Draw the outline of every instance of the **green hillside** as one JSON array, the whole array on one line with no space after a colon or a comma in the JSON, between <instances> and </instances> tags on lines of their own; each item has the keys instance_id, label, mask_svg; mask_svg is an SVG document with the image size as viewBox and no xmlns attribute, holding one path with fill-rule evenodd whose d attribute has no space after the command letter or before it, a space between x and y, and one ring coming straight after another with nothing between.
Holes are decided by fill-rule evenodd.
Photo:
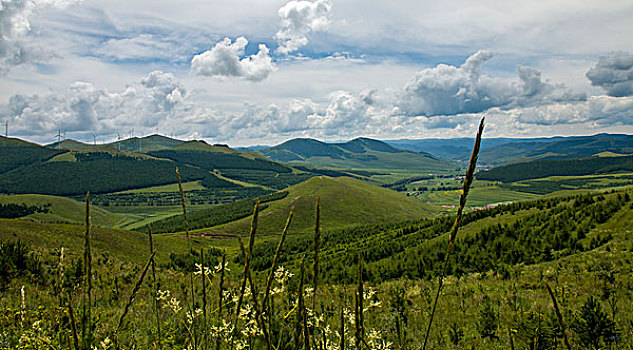
<instances>
[{"instance_id":1,"label":"green hillside","mask_svg":"<svg viewBox=\"0 0 633 350\"><path fill-rule=\"evenodd\" d=\"M155 157L162 158L193 165L202 169L218 172L221 176L244 183L253 184L276 190L280 190L303 181L315 175L310 173L295 171L291 168L266 158L256 153L239 151L223 146L209 145L202 141L190 141L169 149L152 152L148 153Z\"/></svg>"},{"instance_id":2,"label":"green hillside","mask_svg":"<svg viewBox=\"0 0 633 350\"><path fill-rule=\"evenodd\" d=\"M45 146L52 149L57 149L75 151L115 151L116 149L106 144L100 144L96 145L82 142L70 139L66 139L58 143L56 142Z\"/></svg>"},{"instance_id":3,"label":"green hillside","mask_svg":"<svg viewBox=\"0 0 633 350\"><path fill-rule=\"evenodd\" d=\"M49 159L64 152L63 150L56 150L50 149L15 138L7 138L0 136L0 165L0 173L3 173L13 169Z\"/></svg>"},{"instance_id":4,"label":"green hillside","mask_svg":"<svg viewBox=\"0 0 633 350\"><path fill-rule=\"evenodd\" d=\"M437 158L427 153L422 153L400 150L381 141L365 138L358 138L345 143L330 144L311 139L295 139L287 141L277 146L258 151L271 159L278 161L311 165L316 167L346 169L388 169L402 171L436 172L453 171L455 167L454 163Z\"/></svg>"},{"instance_id":5,"label":"green hillside","mask_svg":"<svg viewBox=\"0 0 633 350\"><path fill-rule=\"evenodd\" d=\"M477 174L477 179L493 181L512 182L531 179L542 178L552 176L574 176L611 173L618 172L629 172L633 171L633 156L626 156L624 157L596 157L580 159L560 160L540 160L529 162L511 164L497 167Z\"/></svg>"},{"instance_id":6,"label":"green hillside","mask_svg":"<svg viewBox=\"0 0 633 350\"><path fill-rule=\"evenodd\" d=\"M193 165L210 171L218 169L240 169L257 170L286 173L292 172L291 169L280 164L261 157L253 157L251 154L233 150L227 147L216 146L212 146L200 141L184 143L172 149L149 152L149 155L159 158L164 158L179 162Z\"/></svg>"},{"instance_id":7,"label":"green hillside","mask_svg":"<svg viewBox=\"0 0 633 350\"><path fill-rule=\"evenodd\" d=\"M565 349L556 309L568 326L565 331L571 348L627 349L633 340L633 326L629 321L633 305L630 291L633 211L630 190L550 198L466 213L448 268L429 341L433 348L502 349ZM282 334L291 334L300 315L297 301L302 295L315 314L308 316L317 332L324 334L325 349L341 340L334 332L343 320L347 335L345 341L353 346L354 314L351 310L359 299L355 291L361 290L364 300L363 316L368 342L402 344L402 348L421 348L437 288L437 278L446 249L446 234L455 219L449 216L404 222L381 223L328 230L324 228L320 248L318 288L314 288L313 241L312 233L289 235L278 263L284 267L273 282L268 316L271 328L286 331L269 333L273 341L292 349L292 340ZM92 242L92 312L95 319L95 344L113 335L133 291L137 291L123 327L116 336L120 348L151 348L159 335L167 348L203 339L204 330L214 331L224 318L218 312L219 295L239 296L244 264L234 239L193 236L189 243L183 235L154 235L157 265L155 274L159 287L153 283L154 271L150 268L142 281L142 272L149 255L148 236L138 232L94 228ZM71 305L81 315L83 227L75 225L40 224L23 220L0 220L0 250L16 252L11 244L19 239L26 245L21 254L4 255L0 301L0 325L11 345L28 339L45 349L43 338L59 348L72 348L72 328L68 321L59 322ZM259 293L244 293L243 316L236 327L242 331L256 324L253 301L262 301L266 277L279 236L258 236L251 261L253 284ZM252 348L266 348L263 334L252 336L236 332L234 336L220 333L220 349L230 349L230 340L254 342ZM198 263L202 247L210 258L208 278L184 271L186 258ZM229 264L225 279L214 268L222 251L227 251ZM585 337L595 329L586 327L586 323L596 319L600 330L616 336ZM307 267L302 290L298 288L302 274L298 265L303 256ZM63 277L65 290L77 293L61 294L57 280ZM199 316L187 310L190 303L200 308ZM64 247L64 264L60 264L59 247ZM27 263L12 270L12 260ZM359 255L363 260L361 275L357 263ZM157 300L154 287L160 288L161 298ZM189 332L180 328L194 323ZM317 177L307 183L314 188ZM141 280L140 289L134 287Z\"/></svg>"},{"instance_id":8,"label":"green hillside","mask_svg":"<svg viewBox=\"0 0 633 350\"><path fill-rule=\"evenodd\" d=\"M180 140L170 138L165 136L155 134L141 138L137 137L134 137L110 143L107 145L114 149L123 151L138 152L147 152L170 148L185 142Z\"/></svg>"},{"instance_id":9,"label":"green hillside","mask_svg":"<svg viewBox=\"0 0 633 350\"><path fill-rule=\"evenodd\" d=\"M449 274L456 275L494 271L504 274L504 269L519 264L536 264L592 250L611 241L616 234L626 236L626 232L615 232L607 228L629 212L631 204L630 194L621 192L613 194L588 194L565 197L555 197L505 205L469 213L464 217L459 240L449 263ZM450 229L455 217L445 216L413 222L360 226L327 232L323 238L323 269L332 283L352 283L356 275L355 257L360 253L365 263L367 278L377 283L402 277L428 279L438 276L442 265L441 260L446 249L446 234ZM297 262L304 252L310 250L311 234L288 238L286 260ZM254 266L264 269L270 264L274 250L272 242L263 242L255 248Z\"/></svg>"},{"instance_id":10,"label":"green hillside","mask_svg":"<svg viewBox=\"0 0 633 350\"><path fill-rule=\"evenodd\" d=\"M334 178L319 176L285 189L289 194L283 199L268 203L267 207L260 215L260 222L258 231L262 234L278 234L282 230L291 206L295 206L295 214L290 229L290 233L303 233L313 231L316 196L320 197L322 209L321 214L321 223L323 230L352 226L360 224L390 222L419 219L431 216L438 212L435 207L421 202L394 191L372 185L362 181L346 177ZM199 230L198 233L237 234L243 234L248 231L249 219L245 218L229 224L215 228Z\"/></svg>"},{"instance_id":11,"label":"green hillside","mask_svg":"<svg viewBox=\"0 0 633 350\"><path fill-rule=\"evenodd\" d=\"M539 159L569 159L590 157L603 152L608 152L625 155L633 153L633 136L629 135L609 134L600 134L591 136L572 137L563 139L555 139L550 142L531 141L527 142L512 142L490 148L483 148L480 157L481 163L499 165L509 163L522 162ZM467 153L463 153L462 157L468 157Z\"/></svg>"},{"instance_id":12,"label":"green hillside","mask_svg":"<svg viewBox=\"0 0 633 350\"><path fill-rule=\"evenodd\" d=\"M54 251L64 246L66 257L80 257L83 251L85 228L80 225L41 223L23 220L0 219L0 242L6 242L18 239L29 246L37 247L39 250ZM149 246L147 234L138 232L95 227L92 231L92 248L94 256L109 257L114 258L122 262L140 264L145 262L148 256ZM187 251L187 242L183 236L158 235L153 238L157 252L156 259L159 264L167 264L170 260L169 256L173 253L183 253ZM198 250L202 247L206 248L219 244L203 240L196 240L192 242L192 247Z\"/></svg>"},{"instance_id":13,"label":"green hillside","mask_svg":"<svg viewBox=\"0 0 633 350\"><path fill-rule=\"evenodd\" d=\"M37 221L82 224L85 222L85 203L80 202L69 198L45 195L29 194L23 194L21 195L4 195L0 196L0 204L25 204L29 206L45 206L51 212L45 213L33 213L23 218ZM126 221L126 216L113 213L93 205L91 214L93 226L112 227Z\"/></svg>"},{"instance_id":14,"label":"green hillside","mask_svg":"<svg viewBox=\"0 0 633 350\"><path fill-rule=\"evenodd\" d=\"M152 159L146 156L139 156L131 154L112 152L80 152L63 155L70 155L62 160L35 163L0 174L0 193L34 193L58 195L75 195L84 194L88 191L96 193L105 193L173 183L175 178L175 168L179 166L183 181L204 180L203 185L208 188L223 187L236 187L236 185L220 179L201 169L167 160Z\"/></svg>"},{"instance_id":15,"label":"green hillside","mask_svg":"<svg viewBox=\"0 0 633 350\"><path fill-rule=\"evenodd\" d=\"M263 210L267 208L269 202L281 200L287 196L289 192L283 191L255 198L237 200L233 202L208 208L188 211L188 229L193 230L215 226L235 221L249 216L253 214L253 208L256 200L260 200L260 209ZM184 219L182 214L182 210L169 217L151 222L153 232L158 233L178 232L184 230ZM146 232L148 231L147 227L139 227L139 230Z\"/></svg>"}]
</instances>

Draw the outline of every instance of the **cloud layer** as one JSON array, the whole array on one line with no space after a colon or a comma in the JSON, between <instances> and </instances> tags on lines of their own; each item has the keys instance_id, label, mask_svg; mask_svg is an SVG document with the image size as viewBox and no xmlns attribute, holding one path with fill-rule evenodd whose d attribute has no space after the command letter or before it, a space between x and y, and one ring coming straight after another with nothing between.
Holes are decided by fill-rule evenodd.
<instances>
[{"instance_id":1,"label":"cloud layer","mask_svg":"<svg viewBox=\"0 0 633 350\"><path fill-rule=\"evenodd\" d=\"M329 16L332 6L328 0L317 0L313 1L301 0L291 0L278 10L279 17L281 18L281 27L274 37L280 43L276 51L282 54L289 54L308 44L308 36L311 32L322 31L328 29Z\"/></svg>"},{"instance_id":2,"label":"cloud layer","mask_svg":"<svg viewBox=\"0 0 633 350\"><path fill-rule=\"evenodd\" d=\"M4 75L13 66L21 64L30 61L36 61L48 58L52 54L44 51L35 44L30 42L27 37L31 29L31 19L40 12L50 7L64 8L66 6L80 2L82 0L0 0L0 75Z\"/></svg>"},{"instance_id":3,"label":"cloud layer","mask_svg":"<svg viewBox=\"0 0 633 350\"><path fill-rule=\"evenodd\" d=\"M532 68L517 66L517 80L508 80L491 77L482 72L482 67L485 62L491 59L494 55L489 51L481 50L470 56L460 67L442 64L419 71L413 80L406 84L396 103L400 113L410 116L422 115L427 116L452 115L468 113L479 113L495 107L508 108L567 101L582 101L587 97L582 93L575 93L566 88L563 84L554 84L543 80L540 72Z\"/></svg>"},{"instance_id":4,"label":"cloud layer","mask_svg":"<svg viewBox=\"0 0 633 350\"><path fill-rule=\"evenodd\" d=\"M633 96L633 54L622 52L613 52L608 55L600 57L596 65L587 72L586 76L594 86L598 86L606 90L609 96L618 97L629 96Z\"/></svg>"},{"instance_id":5,"label":"cloud layer","mask_svg":"<svg viewBox=\"0 0 633 350\"><path fill-rule=\"evenodd\" d=\"M248 43L247 39L243 37L239 37L233 43L229 37L217 43L214 47L210 50L193 57L191 61L191 69L197 75L201 76L224 77L230 77L241 78L252 81L260 81L266 78L275 68L267 46L263 44L259 45L257 54L244 57L246 47Z\"/></svg>"}]
</instances>

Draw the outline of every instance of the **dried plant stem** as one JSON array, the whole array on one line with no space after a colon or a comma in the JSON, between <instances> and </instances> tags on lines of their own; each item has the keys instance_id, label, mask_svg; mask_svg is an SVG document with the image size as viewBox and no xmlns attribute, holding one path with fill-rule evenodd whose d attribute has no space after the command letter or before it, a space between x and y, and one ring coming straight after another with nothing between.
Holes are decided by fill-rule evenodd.
<instances>
[{"instance_id":1,"label":"dried plant stem","mask_svg":"<svg viewBox=\"0 0 633 350\"><path fill-rule=\"evenodd\" d=\"M187 216L186 206L180 173L178 168L176 167L175 171L176 173L179 187L179 191L181 199L181 203L183 211L183 219L186 236L189 253L191 255L193 255L193 251L190 238L189 231ZM189 307L192 312L195 308L195 291L193 277L193 272L189 272L191 303Z\"/></svg>"},{"instance_id":2,"label":"dried plant stem","mask_svg":"<svg viewBox=\"0 0 633 350\"><path fill-rule=\"evenodd\" d=\"M201 248L200 252L201 256L201 271L202 294L203 306L202 304L203 320L203 328L204 330L202 342L203 344L203 349L207 348L207 306L206 283L206 278L207 280L206 272L204 254L204 248Z\"/></svg>"},{"instance_id":3,"label":"dried plant stem","mask_svg":"<svg viewBox=\"0 0 633 350\"><path fill-rule=\"evenodd\" d=\"M277 266L282 250L283 246L287 233L290 224L294 213L294 206L290 210L290 211L285 225L278 245L276 251L270 270L267 280L265 289L263 302L262 303L265 310L268 304L268 300L270 295L270 290L274 276L275 270Z\"/></svg>"},{"instance_id":4,"label":"dried plant stem","mask_svg":"<svg viewBox=\"0 0 633 350\"><path fill-rule=\"evenodd\" d=\"M422 350L425 350L428 342L431 328L442 287L444 278L446 274L450 254L453 250L461 220L463 211L465 206L470 187L474 179L474 175L479 152L484 125L485 118L482 118L479 127L469 164L464 181L463 188L455 221L450 231L448 247L446 252L442 271L438 280L438 287L424 340Z\"/></svg>"},{"instance_id":5,"label":"dried plant stem","mask_svg":"<svg viewBox=\"0 0 633 350\"><path fill-rule=\"evenodd\" d=\"M355 316L356 338L356 348L361 350L361 346L364 341L364 295L363 276L362 259L359 253L358 260L358 288L355 297L356 304L355 305Z\"/></svg>"},{"instance_id":6,"label":"dried plant stem","mask_svg":"<svg viewBox=\"0 0 633 350\"><path fill-rule=\"evenodd\" d=\"M225 272L226 256L226 252L223 252L222 259L221 267L219 284L218 291L218 324L219 326L223 318L223 304L224 282ZM216 337L216 350L219 350L220 346L220 337Z\"/></svg>"},{"instance_id":7,"label":"dried plant stem","mask_svg":"<svg viewBox=\"0 0 633 350\"><path fill-rule=\"evenodd\" d=\"M304 254L300 263L300 279L298 292L297 313L297 321L295 327L295 349L300 349L301 345L301 341L300 340L303 332L303 345L304 349L308 350L310 348L309 331L307 325L304 294L305 268L305 259L306 255Z\"/></svg>"},{"instance_id":8,"label":"dried plant stem","mask_svg":"<svg viewBox=\"0 0 633 350\"><path fill-rule=\"evenodd\" d=\"M319 266L319 262L320 236L320 197L317 196L316 202L315 217L314 240L313 244L314 250L313 275L313 302L312 307L313 311L316 311L317 288L318 284Z\"/></svg>"},{"instance_id":9,"label":"dried plant stem","mask_svg":"<svg viewBox=\"0 0 633 350\"><path fill-rule=\"evenodd\" d=\"M148 224L148 230L150 249L150 253L152 256L151 262L153 286L153 296L152 294L154 312L156 316L157 328L157 346L159 350L161 347L161 340L160 317L158 308L158 304L156 298L158 294L159 286L157 282L156 276L155 261L154 257L155 251L153 241L152 229L150 224Z\"/></svg>"},{"instance_id":10,"label":"dried plant stem","mask_svg":"<svg viewBox=\"0 0 633 350\"><path fill-rule=\"evenodd\" d=\"M141 286L147 272L154 258L155 254L156 253L152 253L147 262L145 266L143 271L134 287L132 292L121 316L117 327L114 334L118 334L118 332L121 328L123 324L125 316L126 316Z\"/></svg>"},{"instance_id":11,"label":"dried plant stem","mask_svg":"<svg viewBox=\"0 0 633 350\"><path fill-rule=\"evenodd\" d=\"M272 345L266 325L265 320L263 316L262 311L259 306L257 295L250 268L250 267L246 270L247 278L249 282L251 290L251 294L255 311L255 317L264 335L268 350L272 350ZM242 241L240 238L239 242L244 258L250 260L250 256L247 254Z\"/></svg>"},{"instance_id":12,"label":"dried plant stem","mask_svg":"<svg viewBox=\"0 0 633 350\"><path fill-rule=\"evenodd\" d=\"M89 191L86 195L85 204L85 213L84 258L84 268L85 276L84 291L83 310L81 322L82 326L82 349L90 349L93 338L92 332L93 328L92 321L92 270L91 247L91 228L90 205L90 194Z\"/></svg>"},{"instance_id":13,"label":"dried plant stem","mask_svg":"<svg viewBox=\"0 0 633 350\"><path fill-rule=\"evenodd\" d=\"M341 306L340 319L340 344L339 346L340 350L345 350L345 320L344 307L342 302Z\"/></svg>"},{"instance_id":14,"label":"dried plant stem","mask_svg":"<svg viewBox=\"0 0 633 350\"><path fill-rule=\"evenodd\" d=\"M80 350L79 343L78 331L77 329L76 318L74 309L72 305L72 295L69 290L68 293L68 311L70 319L72 335L73 335L73 342L75 350Z\"/></svg>"},{"instance_id":15,"label":"dried plant stem","mask_svg":"<svg viewBox=\"0 0 633 350\"><path fill-rule=\"evenodd\" d=\"M189 250L191 251L191 247L188 224L186 207L183 188L182 187L181 177L178 168L175 169L175 170L177 177L179 187L179 191L181 199L181 203L183 211L183 215L184 225Z\"/></svg>"},{"instance_id":16,"label":"dried plant stem","mask_svg":"<svg viewBox=\"0 0 633 350\"><path fill-rule=\"evenodd\" d=\"M239 319L239 316L244 297L248 275L248 271L250 270L250 261L245 254L244 269L243 277L237 304L236 309L236 314L233 329L236 330ZM253 213L249 238L249 252L253 253L252 252L252 246L254 242L254 238L257 227L257 223L259 210L259 199L255 203ZM243 244L241 238L237 236L238 242L239 240L241 247ZM231 340L230 348L233 349L233 336Z\"/></svg>"},{"instance_id":17,"label":"dried plant stem","mask_svg":"<svg viewBox=\"0 0 633 350\"><path fill-rule=\"evenodd\" d=\"M564 342L568 350L572 350L567 336L565 324L561 313L555 296L552 290L549 285L549 284L544 281L543 282L552 300L553 304L557 317L560 326L563 334Z\"/></svg>"}]
</instances>

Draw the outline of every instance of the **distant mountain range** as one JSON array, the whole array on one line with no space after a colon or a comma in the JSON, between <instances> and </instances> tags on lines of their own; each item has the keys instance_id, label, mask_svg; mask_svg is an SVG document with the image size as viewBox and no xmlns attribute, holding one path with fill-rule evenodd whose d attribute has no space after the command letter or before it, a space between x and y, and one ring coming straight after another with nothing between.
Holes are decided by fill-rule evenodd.
<instances>
[{"instance_id":1,"label":"distant mountain range","mask_svg":"<svg viewBox=\"0 0 633 350\"><path fill-rule=\"evenodd\" d=\"M482 164L495 165L522 162L539 159L571 159L588 157L602 153L609 152L618 155L633 154L633 135L615 134L599 134L591 136L582 136L522 139L504 138L483 138L479 159ZM439 157L463 161L469 158L474 139L464 138L456 139L432 139L410 140L395 140L385 141L393 146L416 151L423 150Z\"/></svg>"},{"instance_id":2,"label":"distant mountain range","mask_svg":"<svg viewBox=\"0 0 633 350\"><path fill-rule=\"evenodd\" d=\"M348 169L384 169L411 170L423 172L449 171L454 170L456 165L452 162L439 158L428 153L405 150L394 147L382 141L366 138L359 138L343 143L325 143L317 140L306 138L296 138L273 147L257 150L259 152L272 160L294 164L307 164L317 167Z\"/></svg>"}]
</instances>

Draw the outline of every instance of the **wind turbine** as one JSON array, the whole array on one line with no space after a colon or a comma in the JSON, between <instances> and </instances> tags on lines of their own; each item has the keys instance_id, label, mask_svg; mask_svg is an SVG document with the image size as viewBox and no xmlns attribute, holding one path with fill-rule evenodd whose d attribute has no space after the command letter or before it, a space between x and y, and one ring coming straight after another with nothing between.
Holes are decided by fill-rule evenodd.
<instances>
[{"instance_id":1,"label":"wind turbine","mask_svg":"<svg viewBox=\"0 0 633 350\"><path fill-rule=\"evenodd\" d=\"M117 133L117 144L118 150L120 153L121 149L121 144L120 142L121 138L120 134Z\"/></svg>"},{"instance_id":2,"label":"wind turbine","mask_svg":"<svg viewBox=\"0 0 633 350\"><path fill-rule=\"evenodd\" d=\"M58 130L58 134L54 136L57 137L58 141L57 142L57 149L59 150L61 147L61 138L64 136L61 134L61 130Z\"/></svg>"},{"instance_id":3,"label":"wind turbine","mask_svg":"<svg viewBox=\"0 0 633 350\"><path fill-rule=\"evenodd\" d=\"M9 121L7 118L7 121L5 123L5 138L8 138L8 127Z\"/></svg>"}]
</instances>

